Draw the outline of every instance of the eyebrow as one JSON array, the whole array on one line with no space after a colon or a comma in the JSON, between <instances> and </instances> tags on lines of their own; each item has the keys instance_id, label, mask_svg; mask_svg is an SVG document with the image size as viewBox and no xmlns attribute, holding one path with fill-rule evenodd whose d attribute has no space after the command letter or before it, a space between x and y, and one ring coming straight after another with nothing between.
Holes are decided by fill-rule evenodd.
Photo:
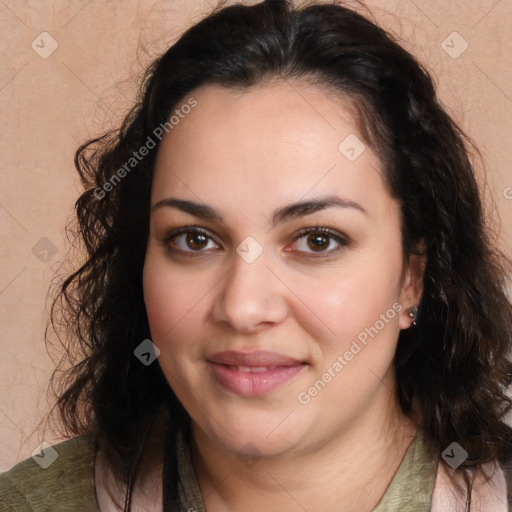
<instances>
[{"instance_id":1,"label":"eyebrow","mask_svg":"<svg viewBox=\"0 0 512 512\"><path fill-rule=\"evenodd\" d=\"M292 219L312 214L318 211L333 207L350 208L365 214L369 214L361 205L353 201L345 199L334 195L326 197L300 202L290 204L275 210L272 217L272 226L274 227L279 224ZM202 218L224 222L224 218L220 212L214 208L205 204L192 201L179 199L170 197L160 200L151 208L151 212L164 207L168 207L175 208L191 215Z\"/></svg>"}]
</instances>

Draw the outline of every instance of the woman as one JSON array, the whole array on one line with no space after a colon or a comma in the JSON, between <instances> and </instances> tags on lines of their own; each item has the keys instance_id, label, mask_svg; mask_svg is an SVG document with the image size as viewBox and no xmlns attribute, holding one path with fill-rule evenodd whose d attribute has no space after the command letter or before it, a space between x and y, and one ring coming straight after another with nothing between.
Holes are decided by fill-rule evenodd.
<instances>
[{"instance_id":1,"label":"woman","mask_svg":"<svg viewBox=\"0 0 512 512\"><path fill-rule=\"evenodd\" d=\"M61 285L62 314L72 329L69 344L86 355L70 372L57 402L70 439L54 447L58 459L44 471L28 459L0 477L0 488L5 510L362 511L508 511L507 485L511 455L511 428L506 424L512 369L508 356L512 329L512 307L503 290L511 262L492 246L468 152L469 141L438 103L431 79L414 58L369 20L340 5L313 5L299 9L284 0L268 0L251 7L239 5L219 9L190 29L149 69L141 97L119 131L88 142L77 151L76 165L86 189L77 202L78 227L88 260Z\"/></svg>"}]
</instances>

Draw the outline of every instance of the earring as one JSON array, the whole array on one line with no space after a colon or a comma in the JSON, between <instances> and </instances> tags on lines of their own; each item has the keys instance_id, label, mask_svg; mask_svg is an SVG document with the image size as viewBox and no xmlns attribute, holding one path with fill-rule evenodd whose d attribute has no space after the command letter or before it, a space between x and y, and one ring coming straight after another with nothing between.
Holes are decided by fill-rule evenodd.
<instances>
[{"instance_id":1,"label":"earring","mask_svg":"<svg viewBox=\"0 0 512 512\"><path fill-rule=\"evenodd\" d=\"M416 306L412 306L407 309L407 312L409 316L413 321L412 325L416 326L417 325L416 321L417 313L417 308Z\"/></svg>"}]
</instances>

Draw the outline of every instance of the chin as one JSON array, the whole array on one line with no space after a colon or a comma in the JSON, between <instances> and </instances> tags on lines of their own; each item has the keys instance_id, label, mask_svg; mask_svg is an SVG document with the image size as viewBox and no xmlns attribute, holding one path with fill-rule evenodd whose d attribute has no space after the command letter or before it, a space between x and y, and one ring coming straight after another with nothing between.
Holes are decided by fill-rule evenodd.
<instances>
[{"instance_id":1,"label":"chin","mask_svg":"<svg viewBox=\"0 0 512 512\"><path fill-rule=\"evenodd\" d=\"M257 415L245 415L237 422L233 415L231 421L223 422L222 426L217 424L209 425L205 431L207 436L217 438L218 442L230 451L240 456L257 457L269 457L276 456L294 449L300 442L302 435L298 425L291 424L287 425L280 425L283 419L283 415L269 417L265 420L261 417L261 413Z\"/></svg>"}]
</instances>

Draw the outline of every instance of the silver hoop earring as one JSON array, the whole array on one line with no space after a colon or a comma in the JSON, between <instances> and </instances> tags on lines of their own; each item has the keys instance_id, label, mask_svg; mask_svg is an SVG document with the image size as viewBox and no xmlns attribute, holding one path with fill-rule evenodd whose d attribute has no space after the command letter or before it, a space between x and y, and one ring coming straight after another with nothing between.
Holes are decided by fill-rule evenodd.
<instances>
[{"instance_id":1,"label":"silver hoop earring","mask_svg":"<svg viewBox=\"0 0 512 512\"><path fill-rule=\"evenodd\" d=\"M416 326L417 325L416 321L417 315L417 308L416 306L412 306L407 309L407 312L410 318L413 320L412 325Z\"/></svg>"}]
</instances>

